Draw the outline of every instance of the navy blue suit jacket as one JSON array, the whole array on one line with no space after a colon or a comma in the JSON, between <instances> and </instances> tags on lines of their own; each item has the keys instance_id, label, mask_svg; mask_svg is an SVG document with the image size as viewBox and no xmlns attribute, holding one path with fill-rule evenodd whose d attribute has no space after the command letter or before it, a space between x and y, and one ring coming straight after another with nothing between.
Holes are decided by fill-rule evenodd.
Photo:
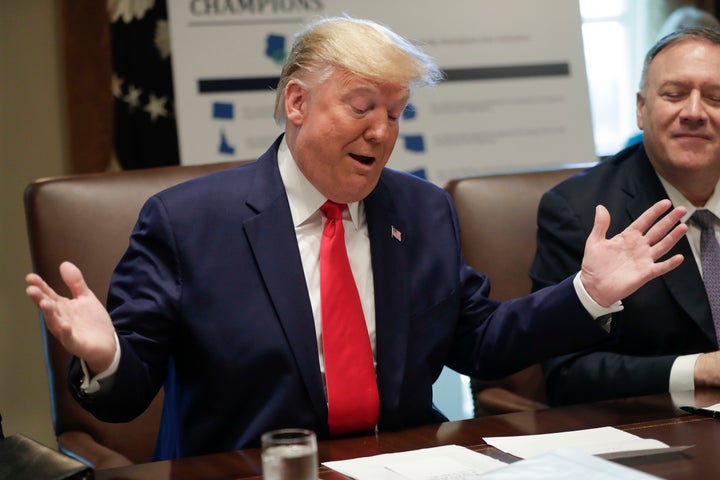
<instances>
[{"instance_id":1,"label":"navy blue suit jacket","mask_svg":"<svg viewBox=\"0 0 720 480\"><path fill-rule=\"evenodd\" d=\"M717 349L713 323L703 283L687 239L683 237L666 257L680 253L686 258L678 268L646 284L623 301L624 310L613 315L613 331L618 341L612 347L592 350L551 360L544 365L548 397L553 404L564 404L657 393L668 392L670 371L674 361L679 355L709 351ZM618 234L652 205L668 196L652 167L641 143L626 149L596 166L561 183L544 194L540 203L538 218L537 253L530 270L534 289L542 288L563 280L565 276L579 269L586 239L592 229L595 205L602 204L609 210L612 220L608 236Z\"/></svg>"},{"instance_id":2,"label":"navy blue suit jacket","mask_svg":"<svg viewBox=\"0 0 720 480\"><path fill-rule=\"evenodd\" d=\"M320 439L327 437L327 406L319 363L314 323L289 206L277 165L277 141L257 162L190 181L153 196L142 209L127 250L112 277L108 305L121 345L122 357L117 373L91 398L76 392L77 399L100 419L126 422L142 412L166 381L165 408L156 453L158 459L233 450L257 445L262 432L279 427L305 427L316 431ZM527 298L500 304L487 298L489 281L466 266L461 255L459 227L452 202L444 190L410 175L385 168L374 191L364 200L369 232L375 293L377 377L381 402L379 429L394 429L446 419L432 404L432 386L445 364L463 373L484 378L498 377L553 355L607 340L608 334L598 327L582 307L569 280ZM402 233L401 242L390 235L393 226Z\"/></svg>"}]
</instances>

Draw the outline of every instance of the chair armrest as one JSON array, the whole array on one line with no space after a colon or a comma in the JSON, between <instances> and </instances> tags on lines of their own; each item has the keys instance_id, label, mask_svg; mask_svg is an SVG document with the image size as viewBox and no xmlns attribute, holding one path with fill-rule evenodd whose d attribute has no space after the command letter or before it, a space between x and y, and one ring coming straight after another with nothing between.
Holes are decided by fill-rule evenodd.
<instances>
[{"instance_id":1,"label":"chair armrest","mask_svg":"<svg viewBox=\"0 0 720 480\"><path fill-rule=\"evenodd\" d=\"M95 470L99 470L124 466L133 465L133 462L123 455L97 442L92 436L85 432L77 431L67 431L60 434L57 438L58 445L60 450L72 456L79 457L79 459L91 464Z\"/></svg>"},{"instance_id":2,"label":"chair armrest","mask_svg":"<svg viewBox=\"0 0 720 480\"><path fill-rule=\"evenodd\" d=\"M482 389L475 393L476 405L486 413L491 414L529 411L548 408L546 404L522 396L500 387L488 387Z\"/></svg>"}]
</instances>

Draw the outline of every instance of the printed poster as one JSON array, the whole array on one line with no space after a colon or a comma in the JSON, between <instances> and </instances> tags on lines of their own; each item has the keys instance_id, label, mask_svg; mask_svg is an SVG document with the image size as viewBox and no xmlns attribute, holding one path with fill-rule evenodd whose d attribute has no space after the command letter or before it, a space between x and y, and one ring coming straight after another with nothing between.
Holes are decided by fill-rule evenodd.
<instances>
[{"instance_id":1,"label":"printed poster","mask_svg":"<svg viewBox=\"0 0 720 480\"><path fill-rule=\"evenodd\" d=\"M441 66L447 78L437 86L418 89L404 113L396 146L388 166L412 172L443 186L450 179L468 175L531 170L596 161L583 50L579 6L577 0L452 0L444 2L357 0L170 0L168 7L181 164L193 164L257 158L282 131L273 121L275 86L295 32L314 18L344 14L373 19L421 45Z\"/></svg>"}]
</instances>

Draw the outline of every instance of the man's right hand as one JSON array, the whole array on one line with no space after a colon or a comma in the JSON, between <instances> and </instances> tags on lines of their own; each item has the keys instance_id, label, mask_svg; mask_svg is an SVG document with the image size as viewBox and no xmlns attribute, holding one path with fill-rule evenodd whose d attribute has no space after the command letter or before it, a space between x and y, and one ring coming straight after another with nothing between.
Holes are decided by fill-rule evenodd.
<instances>
[{"instance_id":1,"label":"man's right hand","mask_svg":"<svg viewBox=\"0 0 720 480\"><path fill-rule=\"evenodd\" d=\"M694 374L695 386L696 388L705 387L720 387L720 350L712 352L701 354L695 362Z\"/></svg>"},{"instance_id":2,"label":"man's right hand","mask_svg":"<svg viewBox=\"0 0 720 480\"><path fill-rule=\"evenodd\" d=\"M87 365L91 375L101 373L112 364L116 348L114 328L107 310L88 287L80 270L71 262L63 262L59 268L61 276L72 294L72 298L60 296L37 274L31 273L26 276L27 287L26 292L42 312L48 329L61 343L68 352L84 360Z\"/></svg>"}]
</instances>

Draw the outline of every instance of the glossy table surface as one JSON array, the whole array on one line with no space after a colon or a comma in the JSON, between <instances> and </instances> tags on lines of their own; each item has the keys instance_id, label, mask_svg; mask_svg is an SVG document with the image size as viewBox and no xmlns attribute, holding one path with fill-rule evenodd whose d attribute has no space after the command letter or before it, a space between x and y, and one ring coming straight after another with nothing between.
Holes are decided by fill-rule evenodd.
<instances>
[{"instance_id":1,"label":"glossy table surface","mask_svg":"<svg viewBox=\"0 0 720 480\"><path fill-rule=\"evenodd\" d=\"M599 403L483 417L474 419L422 426L395 432L383 432L373 435L344 438L318 442L319 461L340 460L452 444L464 446L476 451L510 462L516 459L486 444L482 437L548 433L606 426L613 426L645 438L657 439L671 446L693 445L685 451L623 460L624 465L667 479L703 479L720 478L720 420L684 413L674 407L669 395L655 395ZM147 479L160 480L261 478L260 449L243 450L97 471L96 478L100 480L132 480ZM318 477L324 480L339 480L348 478L321 465ZM720 403L720 390L703 391L702 405Z\"/></svg>"}]
</instances>

